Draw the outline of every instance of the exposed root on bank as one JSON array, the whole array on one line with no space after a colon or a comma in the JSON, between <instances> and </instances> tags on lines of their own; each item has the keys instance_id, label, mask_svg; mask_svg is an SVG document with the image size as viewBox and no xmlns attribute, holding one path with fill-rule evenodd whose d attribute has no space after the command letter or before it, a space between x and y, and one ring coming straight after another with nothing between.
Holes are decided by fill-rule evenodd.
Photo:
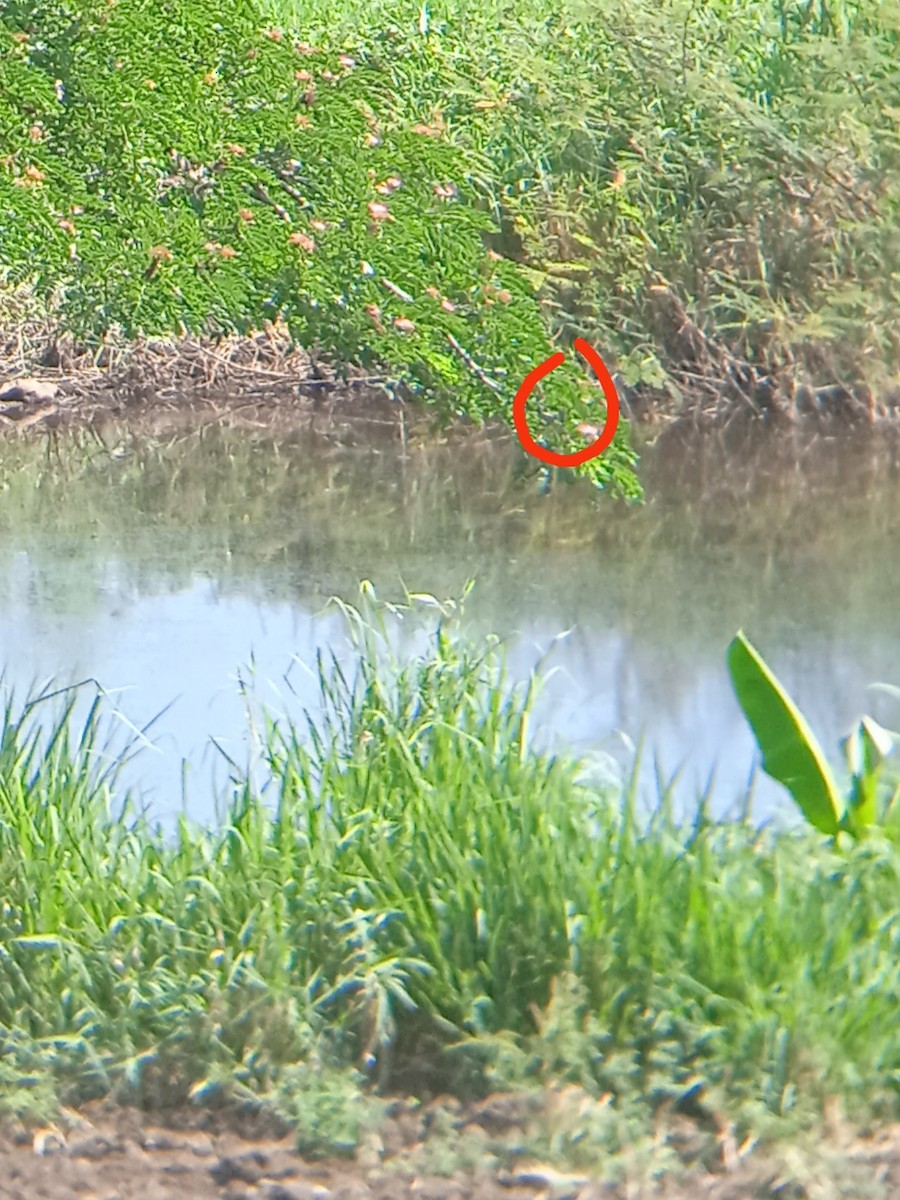
<instances>
[{"instance_id":1,"label":"exposed root on bank","mask_svg":"<svg viewBox=\"0 0 900 1200\"><path fill-rule=\"evenodd\" d=\"M127 419L153 411L187 415L202 411L214 419L244 417L255 425L308 415L341 416L405 430L410 392L402 379L349 365L338 367L293 342L286 327L267 322L262 330L245 335L158 337L129 340L114 329L92 346L59 329L50 315L38 312L27 288L0 294L0 432L89 425L100 417ZM900 387L887 387L878 394L867 383L813 387L790 361L773 362L767 369L739 358L720 340L699 328L669 284L660 277L649 289L655 337L667 369L667 387L627 387L615 376L625 416L637 425L657 426L689 433L801 430L805 433L900 427ZM456 343L452 345L476 374L482 373Z\"/></svg>"},{"instance_id":2,"label":"exposed root on bank","mask_svg":"<svg viewBox=\"0 0 900 1200\"><path fill-rule=\"evenodd\" d=\"M349 366L338 370L293 342L286 328L268 322L262 331L216 338L190 335L129 340L113 331L92 347L57 329L49 317L34 316L24 296L5 297L4 312L0 318L0 433L40 426L54 428L89 424L101 417L126 418L153 410L207 414L212 418L243 413L251 423L267 425L271 419L334 414L335 408L371 424L404 425L402 381Z\"/></svg>"},{"instance_id":3,"label":"exposed root on bank","mask_svg":"<svg viewBox=\"0 0 900 1200\"><path fill-rule=\"evenodd\" d=\"M630 401L637 420L652 420L662 412L667 419L698 432L767 426L782 432L796 426L812 431L887 426L900 424L900 387L885 387L880 393L864 381L813 386L787 351L763 366L736 356L723 341L703 331L690 316L680 298L661 277L649 289L653 310L653 330L669 376L670 390L637 390Z\"/></svg>"}]
</instances>

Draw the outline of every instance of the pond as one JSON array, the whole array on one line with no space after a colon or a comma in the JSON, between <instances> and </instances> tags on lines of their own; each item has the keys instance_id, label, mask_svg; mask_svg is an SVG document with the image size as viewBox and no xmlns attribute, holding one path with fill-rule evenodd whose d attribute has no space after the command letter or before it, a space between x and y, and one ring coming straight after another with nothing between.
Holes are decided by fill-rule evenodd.
<instances>
[{"instance_id":1,"label":"pond","mask_svg":"<svg viewBox=\"0 0 900 1200\"><path fill-rule=\"evenodd\" d=\"M543 653L557 670L545 685L537 721L544 743L607 752L626 765L630 746L643 739L643 787L653 792L655 759L665 777L680 769L675 796L689 808L715 768L713 810L729 810L745 794L755 749L733 697L724 664L725 646L739 627L747 632L794 695L832 758L849 722L866 710L891 727L900 725L897 702L868 689L876 681L900 683L900 556L895 552L900 514L900 478L894 448L820 439L805 445L724 445L662 436L642 449L643 508L615 504L561 473L542 485L536 465L514 445L476 432L398 441L393 435L354 437L189 424L156 433L115 430L7 443L0 451L0 662L19 693L37 681L96 679L126 719L139 728L164 708L128 778L139 783L151 811L166 823L184 806L198 820L213 819L210 783L227 777L220 748L240 761L247 752L246 718L238 676L269 706L315 704L315 650L343 645L342 619L325 605L331 595L357 600L360 579L370 579L382 598L399 599L403 589L457 597L470 577L477 583L465 609L473 635L495 632L507 642L511 674L523 678ZM789 801L776 784L758 780L755 813L792 815Z\"/></svg>"}]
</instances>

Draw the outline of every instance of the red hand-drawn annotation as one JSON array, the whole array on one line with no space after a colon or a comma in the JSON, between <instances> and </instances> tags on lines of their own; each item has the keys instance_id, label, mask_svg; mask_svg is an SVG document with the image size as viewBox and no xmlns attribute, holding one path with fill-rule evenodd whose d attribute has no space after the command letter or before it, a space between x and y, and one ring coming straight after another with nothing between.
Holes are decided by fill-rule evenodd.
<instances>
[{"instance_id":1,"label":"red hand-drawn annotation","mask_svg":"<svg viewBox=\"0 0 900 1200\"><path fill-rule=\"evenodd\" d=\"M575 349L586 359L593 369L604 391L607 406L606 423L596 440L582 450L569 454L556 453L541 446L533 439L529 430L525 413L526 402L537 384L565 361L565 355L561 351L554 354L529 373L517 391L513 404L513 418L516 431L524 449L531 455L548 464L560 467L577 467L600 455L612 442L619 422L620 408L617 390L610 374L599 353L581 338L576 338L574 342Z\"/></svg>"}]
</instances>

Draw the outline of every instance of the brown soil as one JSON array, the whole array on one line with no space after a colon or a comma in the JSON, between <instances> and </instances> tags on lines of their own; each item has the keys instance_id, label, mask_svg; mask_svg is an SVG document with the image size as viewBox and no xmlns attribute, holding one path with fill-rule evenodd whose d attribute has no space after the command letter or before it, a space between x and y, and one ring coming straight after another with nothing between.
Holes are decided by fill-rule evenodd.
<instances>
[{"instance_id":1,"label":"brown soil","mask_svg":"<svg viewBox=\"0 0 900 1200\"><path fill-rule=\"evenodd\" d=\"M53 430L116 422L152 424L168 430L181 422L225 422L258 428L296 426L319 421L328 429L343 416L364 424L402 432L410 416L400 381L352 367L340 373L292 343L285 329L270 324L262 331L245 337L126 340L110 335L96 348L78 344L68 335L55 333L50 323L35 321L33 327L20 322L16 329L0 327L0 434L37 428Z\"/></svg>"},{"instance_id":2,"label":"brown soil","mask_svg":"<svg viewBox=\"0 0 900 1200\"><path fill-rule=\"evenodd\" d=\"M321 416L325 425L335 416L405 430L404 423L416 417L415 408L397 403L407 393L402 380L355 368L338 371L292 343L285 327L269 324L259 333L213 339L189 336L130 341L112 332L93 348L76 342L47 316L36 315L28 293L0 296L0 434L38 427L52 429L90 425L99 420L135 421L149 416L171 427L172 421L204 419L282 429ZM692 431L750 426L815 430L900 426L900 388L885 387L878 395L866 384L812 388L789 363L766 370L735 358L724 346L698 329L669 287L654 287L658 338L665 351L669 387L629 389L616 379L624 416L638 425L683 427Z\"/></svg>"},{"instance_id":3,"label":"brown soil","mask_svg":"<svg viewBox=\"0 0 900 1200\"><path fill-rule=\"evenodd\" d=\"M66 1109L58 1126L35 1130L8 1124L0 1137L0 1197L4 1200L314 1200L565 1200L684 1200L700 1196L710 1200L831 1200L900 1197L900 1125L863 1139L833 1130L804 1146L738 1147L727 1133L707 1140L692 1125L671 1123L650 1145L609 1160L609 1170L559 1169L527 1155L529 1120L552 1123L530 1127L549 1132L562 1100L578 1089L565 1089L543 1104L504 1093L465 1110L455 1101L440 1098L423 1106L396 1101L376 1132L367 1134L353 1159L307 1159L297 1152L288 1129L273 1117L192 1109L153 1115L106 1101L93 1103L76 1113ZM583 1093L575 1098L583 1110Z\"/></svg>"}]
</instances>

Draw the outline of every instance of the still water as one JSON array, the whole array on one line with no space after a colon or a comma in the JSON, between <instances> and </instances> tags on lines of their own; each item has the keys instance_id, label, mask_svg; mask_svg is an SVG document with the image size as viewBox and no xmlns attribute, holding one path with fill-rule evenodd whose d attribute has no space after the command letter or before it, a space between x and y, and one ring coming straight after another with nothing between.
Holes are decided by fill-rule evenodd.
<instances>
[{"instance_id":1,"label":"still water","mask_svg":"<svg viewBox=\"0 0 900 1200\"><path fill-rule=\"evenodd\" d=\"M900 553L900 477L895 450L821 441L807 446L698 448L663 437L642 452L647 504L627 509L560 475L542 490L535 467L515 446L474 435L401 444L389 437L359 445L320 435L212 427L153 435L110 433L6 444L0 451L0 665L20 695L36 682L94 679L105 689L124 732L161 713L127 776L164 823L184 806L196 820L214 820L213 790L228 778L222 751L244 762L250 745L238 676L276 713L316 705L315 652L345 646L343 621L326 603L334 594L354 602L361 579L370 579L382 598L400 599L403 587L444 597L459 595L469 578L477 580L466 610L473 637L494 631L506 641L511 675L524 678L542 654L556 671L545 685L537 723L543 743L606 752L625 765L631 745L644 738L644 786L652 790L655 760L665 777L680 769L676 794L688 808L714 771L713 810L725 811L745 794L755 750L732 695L723 660L727 642L740 627L754 640L804 710L831 757L848 723L867 710L892 728L900 727L899 703L868 688L876 680L900 684ZM756 783L756 813L791 817L790 803L778 787L763 778Z\"/></svg>"}]
</instances>

